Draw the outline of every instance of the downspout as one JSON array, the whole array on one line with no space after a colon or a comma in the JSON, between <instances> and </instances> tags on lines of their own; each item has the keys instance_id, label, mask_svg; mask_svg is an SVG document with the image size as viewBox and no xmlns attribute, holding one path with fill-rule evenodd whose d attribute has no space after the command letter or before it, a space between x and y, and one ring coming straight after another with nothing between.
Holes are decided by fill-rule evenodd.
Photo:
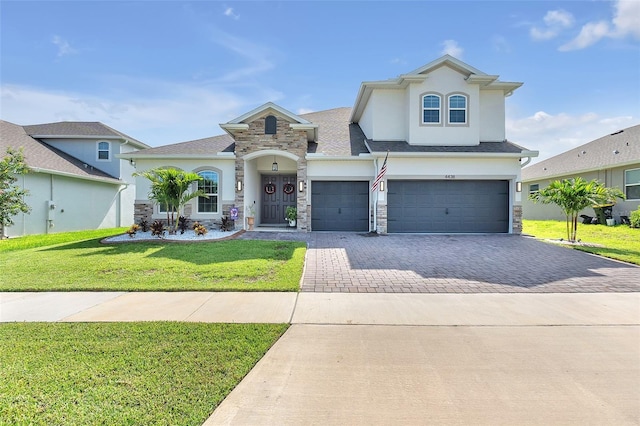
<instances>
[{"instance_id":1,"label":"downspout","mask_svg":"<svg viewBox=\"0 0 640 426\"><path fill-rule=\"evenodd\" d=\"M122 225L121 221L122 219L121 211L122 207L122 203L121 196L122 192L127 189L130 184L125 182L125 183L121 185L117 193L117 197L116 201L117 205L116 215L116 227L121 227Z\"/></svg>"},{"instance_id":2,"label":"downspout","mask_svg":"<svg viewBox=\"0 0 640 426\"><path fill-rule=\"evenodd\" d=\"M521 168L525 167L526 166L532 161L532 157L530 156L525 158L527 158L527 160L523 163L521 163ZM523 158L519 159L522 160L522 159Z\"/></svg>"}]
</instances>

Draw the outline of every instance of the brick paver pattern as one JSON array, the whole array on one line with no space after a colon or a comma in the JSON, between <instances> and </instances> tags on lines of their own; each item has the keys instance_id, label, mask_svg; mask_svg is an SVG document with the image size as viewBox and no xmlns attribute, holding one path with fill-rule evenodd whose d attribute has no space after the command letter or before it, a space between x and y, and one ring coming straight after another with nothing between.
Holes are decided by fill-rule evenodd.
<instances>
[{"instance_id":1,"label":"brick paver pattern","mask_svg":"<svg viewBox=\"0 0 640 426\"><path fill-rule=\"evenodd\" d=\"M308 248L301 290L307 292L396 293L479 293L640 292L640 267L612 260L529 238L515 235L405 235L393 234L385 235L329 232L291 233L249 232L240 237L244 239L266 239L307 241Z\"/></svg>"}]
</instances>

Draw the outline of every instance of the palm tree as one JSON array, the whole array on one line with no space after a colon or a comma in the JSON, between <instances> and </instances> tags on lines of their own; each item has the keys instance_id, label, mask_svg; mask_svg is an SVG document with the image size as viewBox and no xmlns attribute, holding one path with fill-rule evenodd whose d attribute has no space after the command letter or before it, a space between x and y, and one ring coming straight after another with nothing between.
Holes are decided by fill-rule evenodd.
<instances>
[{"instance_id":1,"label":"palm tree","mask_svg":"<svg viewBox=\"0 0 640 426\"><path fill-rule=\"evenodd\" d=\"M590 206L611 203L615 202L616 198L624 199L625 195L617 188L608 188L596 180L587 181L579 177L560 181L555 181L545 188L529 195L529 199L534 202L540 202L544 204L555 204L559 206L566 215L567 239L572 242L576 242L578 215L580 211Z\"/></svg>"},{"instance_id":2,"label":"palm tree","mask_svg":"<svg viewBox=\"0 0 640 426\"><path fill-rule=\"evenodd\" d=\"M181 215L184 207L191 199L201 196L207 196L204 192L199 190L188 192L193 183L204 179L196 173L182 171L172 168L158 168L136 173L133 176L141 176L151 180L151 189L149 195L149 199L154 201L163 206L167 212L167 222L170 227L174 226L174 231L177 230L178 224L175 220L174 213Z\"/></svg>"}]
</instances>

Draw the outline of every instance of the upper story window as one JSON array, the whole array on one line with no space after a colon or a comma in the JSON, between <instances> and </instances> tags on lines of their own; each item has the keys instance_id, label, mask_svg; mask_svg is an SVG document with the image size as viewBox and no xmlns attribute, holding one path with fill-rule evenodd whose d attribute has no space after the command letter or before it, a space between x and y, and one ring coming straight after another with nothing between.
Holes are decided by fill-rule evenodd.
<instances>
[{"instance_id":1,"label":"upper story window","mask_svg":"<svg viewBox=\"0 0 640 426\"><path fill-rule=\"evenodd\" d=\"M449 124L467 124L467 100L466 96L456 94L449 96L448 100L448 104Z\"/></svg>"},{"instance_id":2,"label":"upper story window","mask_svg":"<svg viewBox=\"0 0 640 426\"><path fill-rule=\"evenodd\" d=\"M423 96L422 115L422 120L423 124L440 124L441 108L441 97L437 95L433 94L428 94Z\"/></svg>"},{"instance_id":3,"label":"upper story window","mask_svg":"<svg viewBox=\"0 0 640 426\"><path fill-rule=\"evenodd\" d=\"M636 200L640 199L640 168L636 169L625 170L625 181L624 179L625 187L625 193L627 200Z\"/></svg>"},{"instance_id":4,"label":"upper story window","mask_svg":"<svg viewBox=\"0 0 640 426\"><path fill-rule=\"evenodd\" d=\"M110 143L105 141L102 141L97 143L97 160L107 161L110 160Z\"/></svg>"},{"instance_id":5,"label":"upper story window","mask_svg":"<svg viewBox=\"0 0 640 426\"><path fill-rule=\"evenodd\" d=\"M529 194L533 194L537 192L539 192L539 184L530 184L529 187Z\"/></svg>"},{"instance_id":6,"label":"upper story window","mask_svg":"<svg viewBox=\"0 0 640 426\"><path fill-rule=\"evenodd\" d=\"M266 117L265 122L265 134L276 134L277 128L277 120L275 116L271 115L270 115Z\"/></svg>"},{"instance_id":7,"label":"upper story window","mask_svg":"<svg viewBox=\"0 0 640 426\"><path fill-rule=\"evenodd\" d=\"M198 213L218 213L219 180L219 176L217 172L209 170L206 170L196 173L204 179L199 181L198 182L198 190L202 190L208 197L198 197Z\"/></svg>"}]
</instances>

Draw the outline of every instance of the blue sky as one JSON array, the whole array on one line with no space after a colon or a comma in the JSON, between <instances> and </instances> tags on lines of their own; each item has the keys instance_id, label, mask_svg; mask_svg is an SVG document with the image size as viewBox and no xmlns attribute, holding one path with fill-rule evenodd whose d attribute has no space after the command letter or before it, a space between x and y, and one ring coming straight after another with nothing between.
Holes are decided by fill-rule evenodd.
<instances>
[{"instance_id":1,"label":"blue sky","mask_svg":"<svg viewBox=\"0 0 640 426\"><path fill-rule=\"evenodd\" d=\"M507 137L512 141L539 151L542 159L619 129L640 123L640 1L505 1L339 2L87 1L1 1L0 118L19 124L32 124L65 120L100 121L153 146L222 134L219 125L271 100L296 114L353 105L361 82L392 78L415 69L447 53L505 81L525 82L507 101Z\"/></svg>"}]
</instances>

